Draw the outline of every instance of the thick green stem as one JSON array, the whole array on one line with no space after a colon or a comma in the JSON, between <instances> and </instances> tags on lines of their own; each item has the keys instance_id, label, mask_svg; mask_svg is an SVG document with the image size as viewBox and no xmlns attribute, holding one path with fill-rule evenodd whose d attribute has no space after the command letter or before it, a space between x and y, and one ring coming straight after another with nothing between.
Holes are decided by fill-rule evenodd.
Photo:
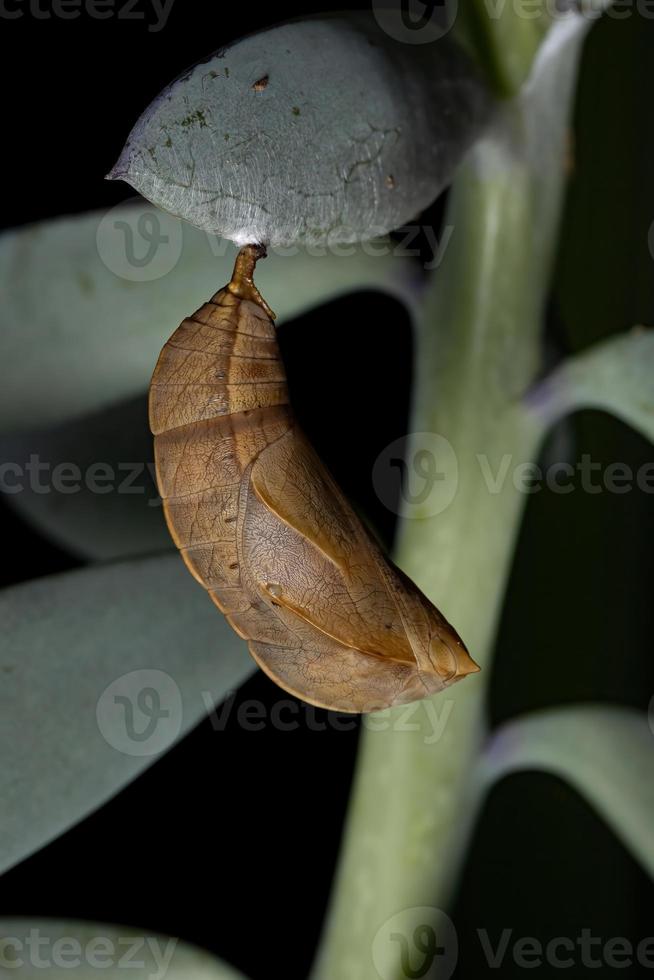
<instances>
[{"instance_id":1,"label":"thick green stem","mask_svg":"<svg viewBox=\"0 0 654 980\"><path fill-rule=\"evenodd\" d=\"M430 700L372 717L366 725L332 908L315 974L317 980L368 980L377 975L387 980L404 979L397 939L409 909L423 908L418 921L431 918L425 909L445 906L478 805L468 777L484 731L484 705L494 636L526 494L519 487L526 474L518 468L533 461L543 431L520 400L539 370L542 320L563 184L563 132L568 112L569 90L553 114L546 82L566 74L551 64L540 93L550 114L545 170L527 113L536 110L538 100L517 100L471 153L453 186L446 221L453 230L448 251L425 301L417 335L416 392L412 423L414 449L426 445L424 432L447 439L457 461L458 476L450 462L446 479L457 479L456 494L442 512L433 513L433 499L406 509L395 559L454 624L483 670Z\"/></svg>"},{"instance_id":2,"label":"thick green stem","mask_svg":"<svg viewBox=\"0 0 654 980\"><path fill-rule=\"evenodd\" d=\"M465 778L482 732L480 723L491 642L504 589L510 556L523 498L514 488L509 471L500 493L489 492L485 479L500 477L503 456L511 453L513 464L532 458L536 434L513 401L531 379L537 356L535 330L527 343L523 335L534 306L526 288L515 288L526 280L524 232L529 220L529 194L520 174L504 172L481 177L476 158L459 178L447 221L454 227L451 249L440 271L443 288L427 302L418 339L417 396L412 428L415 433L435 433L449 440L458 461L458 490L444 513L404 521L396 559L455 625L483 670L409 714L405 708L390 711L386 728L365 734L326 952L329 958L317 975L326 980L368 980L372 942L379 927L402 908L434 905L435 895L443 896L470 822L472 801L465 799ZM502 303L493 302L502 282Z\"/></svg>"}]
</instances>

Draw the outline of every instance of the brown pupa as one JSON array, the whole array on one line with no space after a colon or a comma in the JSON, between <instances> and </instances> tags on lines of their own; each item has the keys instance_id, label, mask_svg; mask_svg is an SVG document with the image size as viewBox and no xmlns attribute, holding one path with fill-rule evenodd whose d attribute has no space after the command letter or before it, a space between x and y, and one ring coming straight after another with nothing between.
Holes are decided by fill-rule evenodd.
<instances>
[{"instance_id":1,"label":"brown pupa","mask_svg":"<svg viewBox=\"0 0 654 980\"><path fill-rule=\"evenodd\" d=\"M274 316L252 282L256 261L265 255L264 247L249 245L240 250L231 282L178 328L161 352L150 387L150 424L154 435L157 478L168 526L186 564L239 635L247 641L254 660L282 688L315 705L346 712L365 712L418 700L439 691L478 668L455 631L433 605L382 553L297 425L289 405L286 378L275 335Z\"/></svg>"}]
</instances>

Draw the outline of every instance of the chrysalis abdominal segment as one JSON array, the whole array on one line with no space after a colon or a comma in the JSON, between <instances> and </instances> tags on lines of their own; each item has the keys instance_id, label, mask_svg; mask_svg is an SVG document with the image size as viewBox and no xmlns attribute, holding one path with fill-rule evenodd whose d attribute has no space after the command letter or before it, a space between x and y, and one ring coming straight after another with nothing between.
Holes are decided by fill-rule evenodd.
<instances>
[{"instance_id":1,"label":"chrysalis abdominal segment","mask_svg":"<svg viewBox=\"0 0 654 980\"><path fill-rule=\"evenodd\" d=\"M266 253L261 246L248 245L239 252L231 282L182 324L163 348L153 376L150 391L150 424L154 435L157 479L170 532L187 566L240 636L247 640L254 659L281 687L315 705L348 712L370 711L423 698L478 670L457 634L427 598L381 552L296 423L289 405L286 377L277 342L272 313L252 281L256 261Z\"/></svg>"}]
</instances>

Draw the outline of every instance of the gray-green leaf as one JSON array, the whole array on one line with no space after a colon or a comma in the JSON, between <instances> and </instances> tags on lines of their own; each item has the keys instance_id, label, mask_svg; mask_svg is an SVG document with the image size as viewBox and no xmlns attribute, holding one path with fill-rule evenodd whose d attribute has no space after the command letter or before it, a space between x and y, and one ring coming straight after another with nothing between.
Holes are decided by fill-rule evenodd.
<instances>
[{"instance_id":1,"label":"gray-green leaf","mask_svg":"<svg viewBox=\"0 0 654 980\"><path fill-rule=\"evenodd\" d=\"M254 668L244 643L237 637L201 588L191 579L177 554L92 568L19 585L0 593L0 620L4 626L0 656L0 798L2 802L2 834L0 838L0 872L30 854L109 799L201 719L205 712L243 682Z\"/></svg>"},{"instance_id":2,"label":"gray-green leaf","mask_svg":"<svg viewBox=\"0 0 654 980\"><path fill-rule=\"evenodd\" d=\"M645 715L632 709L602 705L589 704L562 707L519 718L505 725L493 735L481 759L477 775L486 787L512 772L527 770L543 770L565 779L595 808L650 873L654 875L654 736Z\"/></svg>"},{"instance_id":3,"label":"gray-green leaf","mask_svg":"<svg viewBox=\"0 0 654 980\"><path fill-rule=\"evenodd\" d=\"M148 423L146 397L140 397L46 430L0 437L0 488L8 505L16 510L23 519L60 547L85 560L107 561L172 549L173 545L166 527L154 477L153 442Z\"/></svg>"},{"instance_id":4,"label":"gray-green leaf","mask_svg":"<svg viewBox=\"0 0 654 980\"><path fill-rule=\"evenodd\" d=\"M597 344L566 361L527 396L527 404L543 425L550 425L570 412L586 408L604 409L630 425L654 442L654 329L637 328Z\"/></svg>"},{"instance_id":5,"label":"gray-green leaf","mask_svg":"<svg viewBox=\"0 0 654 980\"><path fill-rule=\"evenodd\" d=\"M424 45L399 42L380 29L371 14L317 18L292 22L248 36L196 65L165 89L138 120L109 179L123 179L164 210L240 244L255 242L277 245L353 242L374 238L415 219L451 180L457 164L480 130L489 110L489 96L464 55L446 38Z\"/></svg>"}]
</instances>

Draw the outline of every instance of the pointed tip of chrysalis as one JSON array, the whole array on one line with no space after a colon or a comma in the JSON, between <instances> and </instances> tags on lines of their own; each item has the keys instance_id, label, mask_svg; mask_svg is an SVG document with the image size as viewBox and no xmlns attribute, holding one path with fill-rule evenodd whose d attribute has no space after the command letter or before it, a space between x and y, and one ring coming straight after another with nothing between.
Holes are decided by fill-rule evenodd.
<instances>
[{"instance_id":1,"label":"pointed tip of chrysalis","mask_svg":"<svg viewBox=\"0 0 654 980\"><path fill-rule=\"evenodd\" d=\"M437 674L439 675L446 686L455 682L470 674L479 672L481 668L472 658L458 636L453 632L447 639L439 635L433 637L430 646L430 658Z\"/></svg>"},{"instance_id":2,"label":"pointed tip of chrysalis","mask_svg":"<svg viewBox=\"0 0 654 980\"><path fill-rule=\"evenodd\" d=\"M481 668L473 659L465 648L462 648L457 651L457 678L466 676L469 674L480 672Z\"/></svg>"}]
</instances>

